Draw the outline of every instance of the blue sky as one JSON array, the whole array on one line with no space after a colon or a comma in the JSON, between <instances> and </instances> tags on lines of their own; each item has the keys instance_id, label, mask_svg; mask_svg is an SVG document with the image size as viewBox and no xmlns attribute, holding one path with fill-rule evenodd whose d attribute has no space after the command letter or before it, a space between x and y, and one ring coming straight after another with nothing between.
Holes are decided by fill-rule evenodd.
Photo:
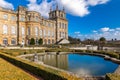
<instances>
[{"instance_id":1,"label":"blue sky","mask_svg":"<svg viewBox=\"0 0 120 80\"><path fill-rule=\"evenodd\" d=\"M1 0L0 2L0 6L7 8L11 8L15 10L20 5L26 6L28 9L29 10L34 10L40 12L44 17L48 17L49 8L52 6L53 7L55 7L56 2L59 5L60 9L64 6L67 14L67 18L69 22L69 35L75 37L77 37L81 39L89 38L92 39L99 39L101 37L107 37L105 38L110 39L115 38L120 39L120 5L120 0Z\"/></svg>"}]
</instances>

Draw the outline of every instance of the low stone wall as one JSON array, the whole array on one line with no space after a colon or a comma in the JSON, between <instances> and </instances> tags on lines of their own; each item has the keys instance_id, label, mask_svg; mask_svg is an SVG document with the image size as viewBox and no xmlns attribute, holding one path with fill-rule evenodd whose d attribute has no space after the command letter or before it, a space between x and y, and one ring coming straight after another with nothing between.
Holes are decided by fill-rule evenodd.
<instances>
[{"instance_id":1,"label":"low stone wall","mask_svg":"<svg viewBox=\"0 0 120 80\"><path fill-rule=\"evenodd\" d=\"M70 49L83 50L97 50L99 48L96 46L86 46L84 47L70 47Z\"/></svg>"}]
</instances>

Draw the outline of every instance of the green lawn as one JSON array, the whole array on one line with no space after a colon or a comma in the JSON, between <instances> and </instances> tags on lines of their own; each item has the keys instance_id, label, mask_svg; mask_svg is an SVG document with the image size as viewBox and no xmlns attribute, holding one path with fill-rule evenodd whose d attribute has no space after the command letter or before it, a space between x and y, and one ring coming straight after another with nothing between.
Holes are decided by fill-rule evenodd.
<instances>
[{"instance_id":1,"label":"green lawn","mask_svg":"<svg viewBox=\"0 0 120 80\"><path fill-rule=\"evenodd\" d=\"M1 58L0 59L0 80L38 80L29 74L25 72L19 68L13 65Z\"/></svg>"}]
</instances>

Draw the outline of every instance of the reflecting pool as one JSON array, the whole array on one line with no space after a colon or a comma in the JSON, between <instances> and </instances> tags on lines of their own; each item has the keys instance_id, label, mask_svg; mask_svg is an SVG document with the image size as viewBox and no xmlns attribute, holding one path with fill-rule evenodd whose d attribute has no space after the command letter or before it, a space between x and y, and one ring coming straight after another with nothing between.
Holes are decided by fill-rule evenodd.
<instances>
[{"instance_id":1,"label":"reflecting pool","mask_svg":"<svg viewBox=\"0 0 120 80\"><path fill-rule=\"evenodd\" d=\"M73 54L47 54L45 55L38 55L38 61L42 61L45 64L56 67L62 69L75 73L82 76L102 76L106 74L106 73L110 73L114 72L117 68L118 66L119 65L107 60L104 60L104 58L96 56L87 55ZM30 56L32 57L25 57L28 59L33 61L34 60L34 56Z\"/></svg>"}]
</instances>

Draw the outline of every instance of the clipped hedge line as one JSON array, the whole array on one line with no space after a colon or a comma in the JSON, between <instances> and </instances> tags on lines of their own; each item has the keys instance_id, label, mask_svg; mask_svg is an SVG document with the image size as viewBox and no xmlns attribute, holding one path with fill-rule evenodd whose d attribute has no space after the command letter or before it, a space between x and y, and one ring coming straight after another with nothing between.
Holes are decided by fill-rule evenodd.
<instances>
[{"instance_id":1,"label":"clipped hedge line","mask_svg":"<svg viewBox=\"0 0 120 80\"><path fill-rule=\"evenodd\" d=\"M74 50L74 52L87 53L93 53L94 55L94 53L98 54L102 54L107 55L114 58L120 59L120 54L119 53L109 52L103 51L99 51L87 50Z\"/></svg>"},{"instance_id":2,"label":"clipped hedge line","mask_svg":"<svg viewBox=\"0 0 120 80\"><path fill-rule=\"evenodd\" d=\"M119 57L120 57L118 53L111 52L99 51L93 51L93 53L97 53L101 54L108 55L111 57L113 57L119 59Z\"/></svg>"},{"instance_id":3,"label":"clipped hedge line","mask_svg":"<svg viewBox=\"0 0 120 80\"><path fill-rule=\"evenodd\" d=\"M74 50L66 48L49 48L51 49L46 49L45 52L74 52Z\"/></svg>"},{"instance_id":4,"label":"clipped hedge line","mask_svg":"<svg viewBox=\"0 0 120 80\"><path fill-rule=\"evenodd\" d=\"M105 80L120 80L120 75L116 74L112 73L114 74L107 74Z\"/></svg>"},{"instance_id":5,"label":"clipped hedge line","mask_svg":"<svg viewBox=\"0 0 120 80\"><path fill-rule=\"evenodd\" d=\"M32 54L36 52L37 53L39 53L44 52L44 48L43 50L36 49L35 51L34 49L28 50L22 49L24 50L18 49L1 49L0 52L2 52L13 56L17 56L27 54Z\"/></svg>"},{"instance_id":6,"label":"clipped hedge line","mask_svg":"<svg viewBox=\"0 0 120 80\"><path fill-rule=\"evenodd\" d=\"M42 65L39 65L29 61L19 59L3 53L0 53L0 56L6 60L19 67L21 67L21 68L26 70L36 75L41 77L45 80L83 80L80 78L75 77L77 76L70 75L67 73L53 69Z\"/></svg>"}]
</instances>

